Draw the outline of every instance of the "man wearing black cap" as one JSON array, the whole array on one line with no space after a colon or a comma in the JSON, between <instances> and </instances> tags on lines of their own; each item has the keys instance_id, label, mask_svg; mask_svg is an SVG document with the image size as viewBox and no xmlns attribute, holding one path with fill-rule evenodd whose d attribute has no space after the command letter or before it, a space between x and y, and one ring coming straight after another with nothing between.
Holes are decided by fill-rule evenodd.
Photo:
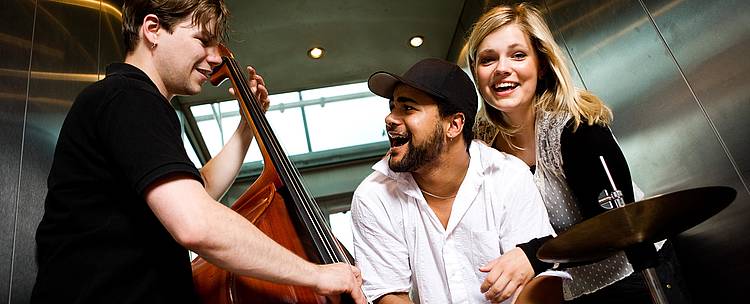
<instances>
[{"instance_id":1,"label":"man wearing black cap","mask_svg":"<svg viewBox=\"0 0 750 304\"><path fill-rule=\"evenodd\" d=\"M409 303L409 292L416 303L495 303L507 299L522 282L510 282L510 278L492 270L496 259L501 255L513 252L525 257L516 244L553 234L546 211L528 168L521 160L488 147L481 142L473 141L472 127L477 109L477 96L470 78L457 65L438 59L426 59L417 63L402 76L381 72L373 74L368 82L371 92L389 99L391 111L385 120L391 147L386 157L373 166L374 172L363 181L354 193L351 211L354 235L354 252L364 280L363 288L368 299L386 303Z\"/></svg>"}]
</instances>

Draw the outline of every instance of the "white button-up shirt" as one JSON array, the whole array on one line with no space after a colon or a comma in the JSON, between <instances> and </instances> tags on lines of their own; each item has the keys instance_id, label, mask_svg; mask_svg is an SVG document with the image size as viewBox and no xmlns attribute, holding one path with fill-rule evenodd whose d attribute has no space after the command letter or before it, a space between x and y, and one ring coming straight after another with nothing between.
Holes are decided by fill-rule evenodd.
<instances>
[{"instance_id":1,"label":"white button-up shirt","mask_svg":"<svg viewBox=\"0 0 750 304\"><path fill-rule=\"evenodd\" d=\"M445 228L428 204L410 173L397 173L389 170L387 158L373 166L374 172L365 179L355 191L351 209L354 239L354 253L364 281L363 288L368 299L373 300L392 292L410 292L415 303L488 303L479 289L487 274L478 269L518 245L535 238L554 234L545 209L528 167L519 159L491 148L475 140L470 147L470 161L467 173L454 200L448 223Z\"/></svg>"}]
</instances>

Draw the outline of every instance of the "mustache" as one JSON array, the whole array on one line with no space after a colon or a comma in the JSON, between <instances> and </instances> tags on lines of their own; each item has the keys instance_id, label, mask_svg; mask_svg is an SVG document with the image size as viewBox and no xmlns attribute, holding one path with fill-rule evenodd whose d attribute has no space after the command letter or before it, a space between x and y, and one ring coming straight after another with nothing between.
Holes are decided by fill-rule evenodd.
<instances>
[{"instance_id":1,"label":"mustache","mask_svg":"<svg viewBox=\"0 0 750 304\"><path fill-rule=\"evenodd\" d=\"M395 132L398 126L395 124L386 124L386 132ZM410 135L411 132L408 130L404 130L404 135Z\"/></svg>"}]
</instances>

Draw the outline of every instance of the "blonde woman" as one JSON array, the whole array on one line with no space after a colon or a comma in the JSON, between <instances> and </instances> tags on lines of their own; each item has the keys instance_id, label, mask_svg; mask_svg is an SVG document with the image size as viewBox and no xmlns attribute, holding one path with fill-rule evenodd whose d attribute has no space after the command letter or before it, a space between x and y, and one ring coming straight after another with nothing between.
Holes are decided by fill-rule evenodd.
<instances>
[{"instance_id":1,"label":"blonde woman","mask_svg":"<svg viewBox=\"0 0 750 304\"><path fill-rule=\"evenodd\" d=\"M510 6L499 6L485 13L475 24L468 40L466 52L469 66L482 99L482 105L475 129L476 136L498 150L514 155L524 161L533 172L535 182L541 193L553 227L559 234L579 222L605 211L597 202L600 193L611 188L598 156L604 156L617 187L622 190L626 202L634 202L634 196L628 165L608 126L612 119L612 112L600 99L588 92L574 88L560 48L556 43L540 12L526 3ZM567 268L573 279L565 282L563 288L565 299L580 303L617 303L650 303L648 291L639 275L635 273L624 252L620 253L598 263ZM534 261L533 250L524 249L529 258L536 271L540 261Z\"/></svg>"}]
</instances>

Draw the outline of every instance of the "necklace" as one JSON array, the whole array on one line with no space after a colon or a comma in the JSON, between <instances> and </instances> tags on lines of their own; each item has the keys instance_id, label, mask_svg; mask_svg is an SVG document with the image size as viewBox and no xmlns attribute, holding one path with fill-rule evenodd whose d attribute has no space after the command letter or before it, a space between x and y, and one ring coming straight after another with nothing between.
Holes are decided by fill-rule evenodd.
<instances>
[{"instance_id":1,"label":"necklace","mask_svg":"<svg viewBox=\"0 0 750 304\"><path fill-rule=\"evenodd\" d=\"M436 195L422 189L420 189L423 193L431 197L444 200L448 199L452 199L456 197L457 196L457 192L451 196L442 196Z\"/></svg>"}]
</instances>

